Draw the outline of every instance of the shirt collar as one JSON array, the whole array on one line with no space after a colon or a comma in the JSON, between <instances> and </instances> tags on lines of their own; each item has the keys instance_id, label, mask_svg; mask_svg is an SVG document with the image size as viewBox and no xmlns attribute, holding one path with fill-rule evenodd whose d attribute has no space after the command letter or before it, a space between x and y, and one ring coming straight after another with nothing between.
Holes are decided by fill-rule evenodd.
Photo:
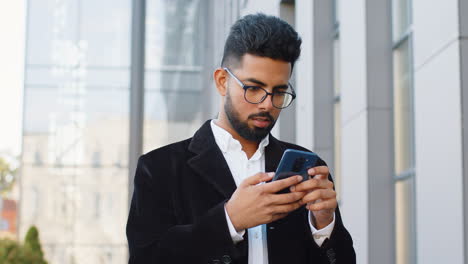
<instances>
[{"instance_id":1,"label":"shirt collar","mask_svg":"<svg viewBox=\"0 0 468 264\"><path fill-rule=\"evenodd\" d=\"M224 153L237 150L238 151L242 150L242 147L239 141L233 138L231 134L227 131L216 124L214 120L211 120L210 124L212 129L213 134L216 142L221 151ZM269 143L269 136L267 135L259 144L259 146L256 152L251 158L252 159L260 158L260 157L264 152L265 148Z\"/></svg>"}]
</instances>

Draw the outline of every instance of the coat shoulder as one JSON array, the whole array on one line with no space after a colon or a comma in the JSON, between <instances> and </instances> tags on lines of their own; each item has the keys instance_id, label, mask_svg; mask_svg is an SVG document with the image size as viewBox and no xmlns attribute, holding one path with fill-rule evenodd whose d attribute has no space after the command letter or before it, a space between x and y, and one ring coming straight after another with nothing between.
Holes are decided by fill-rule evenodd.
<instances>
[{"instance_id":1,"label":"coat shoulder","mask_svg":"<svg viewBox=\"0 0 468 264\"><path fill-rule=\"evenodd\" d=\"M181 154L185 155L188 151L188 147L192 139L193 138L189 138L184 140L163 146L161 147L148 152L148 153L142 155L140 158L146 161L163 160L172 158L176 157L180 157Z\"/></svg>"},{"instance_id":2,"label":"coat shoulder","mask_svg":"<svg viewBox=\"0 0 468 264\"><path fill-rule=\"evenodd\" d=\"M316 154L319 156L319 160L318 164L327 166L326 162L316 153L306 148L302 147L302 146L287 142L279 140L278 139L278 143L281 144L284 149L292 149L304 151L311 152Z\"/></svg>"},{"instance_id":3,"label":"coat shoulder","mask_svg":"<svg viewBox=\"0 0 468 264\"><path fill-rule=\"evenodd\" d=\"M283 141L278 140L281 145L283 145L284 148L289 149L301 150L302 151L312 152L312 151L308 149L298 145Z\"/></svg>"},{"instance_id":4,"label":"coat shoulder","mask_svg":"<svg viewBox=\"0 0 468 264\"><path fill-rule=\"evenodd\" d=\"M179 165L187 155L187 149L191 139L187 139L182 141L181 141L158 148L140 156L139 158L135 176L135 182L143 182L152 185L157 182L158 182L160 186L166 186L168 179L174 176L168 177L169 174L174 175L176 174L172 173L178 169Z\"/></svg>"}]
</instances>

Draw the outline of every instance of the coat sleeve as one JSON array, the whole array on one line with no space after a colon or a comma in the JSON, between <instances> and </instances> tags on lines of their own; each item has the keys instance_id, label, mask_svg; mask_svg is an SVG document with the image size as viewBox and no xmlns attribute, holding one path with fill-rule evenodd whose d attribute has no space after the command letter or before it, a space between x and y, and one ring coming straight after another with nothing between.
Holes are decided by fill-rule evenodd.
<instances>
[{"instance_id":1,"label":"coat sleeve","mask_svg":"<svg viewBox=\"0 0 468 264\"><path fill-rule=\"evenodd\" d=\"M335 214L336 217L334 230L331 235L329 240L325 241L320 248L320 250L327 261L326 263L331 263L356 264L356 256L354 251L352 238L344 226L341 217L338 207Z\"/></svg>"},{"instance_id":2,"label":"coat sleeve","mask_svg":"<svg viewBox=\"0 0 468 264\"><path fill-rule=\"evenodd\" d=\"M335 225L333 230L329 239L324 242L321 247L318 247L316 243L314 247L322 257L323 263L350 264L356 264L356 257L355 252L353 246L353 241L349 233L344 226L339 208L337 206L335 213ZM317 165L321 166L323 165L327 166L327 164L320 158ZM329 176L329 180L333 181L331 174Z\"/></svg>"},{"instance_id":3,"label":"coat sleeve","mask_svg":"<svg viewBox=\"0 0 468 264\"><path fill-rule=\"evenodd\" d=\"M190 224L183 224L177 219L171 192L176 191L171 188L170 179L171 161L166 157L158 157L158 164L150 163L144 155L139 159L134 182L134 190L126 229L130 254L129 264L144 263L188 263L194 263L195 258L201 262L210 262L215 259L230 258L235 259L242 255L245 242L234 244L229 233L224 211L224 201L216 205Z\"/></svg>"}]
</instances>

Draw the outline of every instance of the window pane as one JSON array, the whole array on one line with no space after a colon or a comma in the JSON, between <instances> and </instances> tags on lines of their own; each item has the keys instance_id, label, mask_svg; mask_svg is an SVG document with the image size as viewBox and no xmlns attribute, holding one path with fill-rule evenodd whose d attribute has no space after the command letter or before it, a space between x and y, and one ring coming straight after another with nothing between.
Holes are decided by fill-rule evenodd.
<instances>
[{"instance_id":1,"label":"window pane","mask_svg":"<svg viewBox=\"0 0 468 264\"><path fill-rule=\"evenodd\" d=\"M128 89L129 79L129 67L87 67L83 69L86 73L81 76L83 82L86 83L86 87L96 87L115 88ZM58 83L62 83L73 77L71 75L72 71L68 74L57 73L57 67L51 65L45 66L27 65L25 84L33 89L38 88L55 88Z\"/></svg>"},{"instance_id":2,"label":"window pane","mask_svg":"<svg viewBox=\"0 0 468 264\"><path fill-rule=\"evenodd\" d=\"M333 9L334 21L335 25L339 24L340 19L340 15L339 11L340 0L333 0Z\"/></svg>"},{"instance_id":3,"label":"window pane","mask_svg":"<svg viewBox=\"0 0 468 264\"><path fill-rule=\"evenodd\" d=\"M149 0L147 12L146 45L145 103L144 134L144 152L146 152L169 143L190 137L203 121L201 115L204 90L212 87L205 72L205 37L208 26L206 20L207 1L183 0L172 1L162 0Z\"/></svg>"},{"instance_id":4,"label":"window pane","mask_svg":"<svg viewBox=\"0 0 468 264\"><path fill-rule=\"evenodd\" d=\"M341 92L341 88L340 81L341 83L340 64L340 39L336 38L333 43L333 47L334 51L333 50L334 76L334 94L335 96L339 96Z\"/></svg>"},{"instance_id":5,"label":"window pane","mask_svg":"<svg viewBox=\"0 0 468 264\"><path fill-rule=\"evenodd\" d=\"M172 65L181 66L197 66L203 63L205 33L207 26L205 22L206 1L188 0L176 0L172 1L164 0L147 0L146 39L146 59L145 61L147 69L157 69L162 66Z\"/></svg>"},{"instance_id":6,"label":"window pane","mask_svg":"<svg viewBox=\"0 0 468 264\"><path fill-rule=\"evenodd\" d=\"M62 53L69 46L77 41L78 31L77 23L78 17L78 1L62 0L46 0L44 1L28 1L27 46L26 60L28 64L43 65L49 65L57 56L57 54Z\"/></svg>"},{"instance_id":7,"label":"window pane","mask_svg":"<svg viewBox=\"0 0 468 264\"><path fill-rule=\"evenodd\" d=\"M396 234L396 264L410 264L415 263L415 251L414 242L415 236L414 217L415 213L414 198L414 177L410 178L411 179L396 182L395 187L395 212Z\"/></svg>"},{"instance_id":8,"label":"window pane","mask_svg":"<svg viewBox=\"0 0 468 264\"><path fill-rule=\"evenodd\" d=\"M341 198L341 138L342 134L341 129L341 91L340 86L341 82L340 65L340 38L335 38L333 45L333 82L333 86L335 99L334 108L334 173L335 187L337 194L337 198L339 202Z\"/></svg>"},{"instance_id":9,"label":"window pane","mask_svg":"<svg viewBox=\"0 0 468 264\"><path fill-rule=\"evenodd\" d=\"M337 193L337 200L340 201L341 199L341 138L342 134L341 125L341 102L336 102L334 106L334 162L334 173L335 189Z\"/></svg>"},{"instance_id":10,"label":"window pane","mask_svg":"<svg viewBox=\"0 0 468 264\"><path fill-rule=\"evenodd\" d=\"M409 41L405 41L399 48L394 51L394 126L395 148L395 173L398 175L405 171L414 167L414 144L413 135L414 131L413 122L413 107L412 88L411 80L412 70L409 49Z\"/></svg>"},{"instance_id":11,"label":"window pane","mask_svg":"<svg viewBox=\"0 0 468 264\"><path fill-rule=\"evenodd\" d=\"M112 260L106 263L125 263L127 259L126 237L124 232L128 205L128 175L129 87L129 53L131 0L103 1L47 0L40 3L32 1L28 8L28 27L24 101L24 126L21 187L22 193L31 193L20 203L20 237L24 235L30 225L38 225L48 263L101 263Z\"/></svg>"},{"instance_id":12,"label":"window pane","mask_svg":"<svg viewBox=\"0 0 468 264\"><path fill-rule=\"evenodd\" d=\"M86 40L87 58L87 63L89 66L114 67L129 67L130 63L130 37L131 1L127 0L81 0L81 21L80 34L82 39Z\"/></svg>"},{"instance_id":13,"label":"window pane","mask_svg":"<svg viewBox=\"0 0 468 264\"><path fill-rule=\"evenodd\" d=\"M411 24L411 0L394 0L392 1L393 7L393 37L394 41L398 40L408 29Z\"/></svg>"}]
</instances>

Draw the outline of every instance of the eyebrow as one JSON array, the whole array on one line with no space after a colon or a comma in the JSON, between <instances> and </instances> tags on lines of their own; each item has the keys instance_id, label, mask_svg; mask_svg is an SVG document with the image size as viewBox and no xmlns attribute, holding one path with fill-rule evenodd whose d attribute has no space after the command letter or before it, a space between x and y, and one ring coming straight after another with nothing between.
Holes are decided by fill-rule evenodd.
<instances>
[{"instance_id":1,"label":"eyebrow","mask_svg":"<svg viewBox=\"0 0 468 264\"><path fill-rule=\"evenodd\" d=\"M248 81L259 85L262 86L267 86L266 84L254 78L248 78L243 81ZM287 89L289 86L286 84L282 84L284 85L278 85L273 87L273 89Z\"/></svg>"}]
</instances>

